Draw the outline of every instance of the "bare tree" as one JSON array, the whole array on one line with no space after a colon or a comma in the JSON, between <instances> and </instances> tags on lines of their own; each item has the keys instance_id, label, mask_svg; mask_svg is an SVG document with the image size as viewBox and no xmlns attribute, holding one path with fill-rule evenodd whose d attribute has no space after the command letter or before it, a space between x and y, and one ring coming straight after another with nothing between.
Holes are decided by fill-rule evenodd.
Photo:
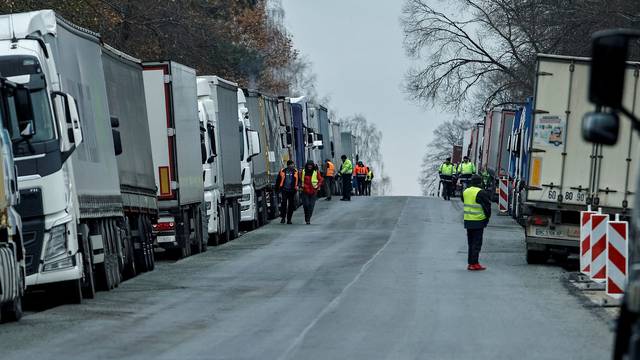
<instances>
[{"instance_id":1,"label":"bare tree","mask_svg":"<svg viewBox=\"0 0 640 360\"><path fill-rule=\"evenodd\" d=\"M594 1L588 0L452 0L438 8L429 0L406 0L401 21L404 28L406 52L412 57L425 60L425 66L408 70L406 89L413 99L433 105L437 103L451 110L462 110L465 104L472 102L477 112L497 103L521 100L532 93L535 68L536 54L545 53L582 56L588 55L590 34L597 30L613 27L638 27L640 23L640 2L633 0Z\"/></svg>"},{"instance_id":2,"label":"bare tree","mask_svg":"<svg viewBox=\"0 0 640 360\"><path fill-rule=\"evenodd\" d=\"M373 169L374 175L374 180L372 184L372 193L375 195L384 195L391 192L391 180L384 172L384 161L380 150L382 142L382 132L378 130L375 124L368 122L364 115L359 114L341 120L341 125L344 131L350 131L356 138L356 145L358 158Z\"/></svg>"},{"instance_id":3,"label":"bare tree","mask_svg":"<svg viewBox=\"0 0 640 360\"><path fill-rule=\"evenodd\" d=\"M428 196L433 193L435 193L439 183L438 171L439 167L446 158L451 156L454 145L462 145L464 132L471 127L472 122L464 120L447 121L437 127L434 131L433 135L434 139L426 147L426 151L422 161L420 176L418 180L421 189L424 196Z\"/></svg>"}]
</instances>

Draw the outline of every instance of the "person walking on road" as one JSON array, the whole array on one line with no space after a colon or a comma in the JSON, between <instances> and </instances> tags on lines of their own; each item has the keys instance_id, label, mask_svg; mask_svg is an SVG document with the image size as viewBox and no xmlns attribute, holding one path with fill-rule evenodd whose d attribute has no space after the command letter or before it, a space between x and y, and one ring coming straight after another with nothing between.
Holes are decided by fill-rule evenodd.
<instances>
[{"instance_id":1,"label":"person walking on road","mask_svg":"<svg viewBox=\"0 0 640 360\"><path fill-rule=\"evenodd\" d=\"M316 165L312 160L308 160L302 172L302 202L304 210L305 220L306 224L309 226L317 198L317 193L323 183L323 178L320 174Z\"/></svg>"},{"instance_id":2,"label":"person walking on road","mask_svg":"<svg viewBox=\"0 0 640 360\"><path fill-rule=\"evenodd\" d=\"M476 169L475 164L471 162L468 156L465 156L462 162L458 165L457 169L457 173L461 183L462 189L463 193L466 187L467 187L469 182L472 175L476 174Z\"/></svg>"},{"instance_id":3,"label":"person walking on road","mask_svg":"<svg viewBox=\"0 0 640 360\"><path fill-rule=\"evenodd\" d=\"M449 200L452 192L453 182L453 178L455 171L455 166L451 163L451 159L449 156L445 161L440 167L438 172L443 186L443 192L442 190L444 200Z\"/></svg>"},{"instance_id":4,"label":"person walking on road","mask_svg":"<svg viewBox=\"0 0 640 360\"><path fill-rule=\"evenodd\" d=\"M324 177L325 181L326 201L330 201L335 190L335 166L329 159L325 159L325 166Z\"/></svg>"},{"instance_id":5,"label":"person walking on road","mask_svg":"<svg viewBox=\"0 0 640 360\"><path fill-rule=\"evenodd\" d=\"M473 175L470 179L468 188L464 190L463 194L464 212L464 226L467 232L468 248L468 270L473 271L485 270L487 268L479 263L479 256L482 246L484 229L488 224L491 214L491 197L489 193L481 188L482 184L482 178L477 175Z\"/></svg>"},{"instance_id":6,"label":"person walking on road","mask_svg":"<svg viewBox=\"0 0 640 360\"><path fill-rule=\"evenodd\" d=\"M285 223L285 219L288 224L292 224L291 220L295 207L295 198L298 188L298 172L292 160L288 160L286 168L281 169L276 181L276 191L280 192L281 196L281 223Z\"/></svg>"},{"instance_id":7,"label":"person walking on road","mask_svg":"<svg viewBox=\"0 0 640 360\"><path fill-rule=\"evenodd\" d=\"M357 184L357 192L356 190L357 195L362 196L364 195L365 180L367 172L367 170L362 161L358 161L358 162L354 170L354 175L356 176Z\"/></svg>"},{"instance_id":8,"label":"person walking on road","mask_svg":"<svg viewBox=\"0 0 640 360\"><path fill-rule=\"evenodd\" d=\"M342 180L342 196L341 201L351 201L352 181L352 177L353 167L352 162L348 159L346 155L341 155L342 163L340 171L340 175Z\"/></svg>"},{"instance_id":9,"label":"person walking on road","mask_svg":"<svg viewBox=\"0 0 640 360\"><path fill-rule=\"evenodd\" d=\"M374 178L373 172L370 167L367 166L367 174L365 180L365 195L370 196L371 196L371 191L373 176Z\"/></svg>"}]
</instances>

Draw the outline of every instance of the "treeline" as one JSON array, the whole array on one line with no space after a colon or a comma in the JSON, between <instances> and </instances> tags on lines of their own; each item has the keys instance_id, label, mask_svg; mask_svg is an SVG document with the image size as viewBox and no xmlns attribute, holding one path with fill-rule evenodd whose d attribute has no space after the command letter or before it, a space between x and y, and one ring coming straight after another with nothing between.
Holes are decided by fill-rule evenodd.
<instances>
[{"instance_id":1,"label":"treeline","mask_svg":"<svg viewBox=\"0 0 640 360\"><path fill-rule=\"evenodd\" d=\"M237 82L245 87L258 88L269 94L288 95L292 84L298 55L286 30L271 14L266 0L47 0L0 0L0 12L7 13L46 9L52 9L73 23L100 33L105 42L136 57L143 59L171 59L193 67L201 74L215 74Z\"/></svg>"}]
</instances>

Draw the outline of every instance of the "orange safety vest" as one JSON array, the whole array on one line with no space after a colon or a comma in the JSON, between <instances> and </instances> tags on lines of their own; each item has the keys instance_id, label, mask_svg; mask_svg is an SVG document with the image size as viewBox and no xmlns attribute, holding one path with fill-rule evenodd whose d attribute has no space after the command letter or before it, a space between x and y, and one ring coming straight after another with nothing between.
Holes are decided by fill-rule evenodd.
<instances>
[{"instance_id":1,"label":"orange safety vest","mask_svg":"<svg viewBox=\"0 0 640 360\"><path fill-rule=\"evenodd\" d=\"M326 176L329 177L333 177L335 174L335 166L332 162L328 161L327 160L327 165Z\"/></svg>"},{"instance_id":2,"label":"orange safety vest","mask_svg":"<svg viewBox=\"0 0 640 360\"><path fill-rule=\"evenodd\" d=\"M280 181L279 186L281 189L284 185L285 179L285 169L281 169L280 174L279 172ZM298 190L298 173L297 169L294 169L294 189L297 190Z\"/></svg>"},{"instance_id":3,"label":"orange safety vest","mask_svg":"<svg viewBox=\"0 0 640 360\"><path fill-rule=\"evenodd\" d=\"M366 175L368 172L366 167L364 166L357 165L354 171L356 175Z\"/></svg>"}]
</instances>

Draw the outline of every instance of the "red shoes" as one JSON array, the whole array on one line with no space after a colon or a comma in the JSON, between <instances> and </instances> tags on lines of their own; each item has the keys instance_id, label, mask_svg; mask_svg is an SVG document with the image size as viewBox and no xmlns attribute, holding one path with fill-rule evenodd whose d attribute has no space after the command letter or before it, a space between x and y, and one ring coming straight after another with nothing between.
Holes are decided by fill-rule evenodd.
<instances>
[{"instance_id":1,"label":"red shoes","mask_svg":"<svg viewBox=\"0 0 640 360\"><path fill-rule=\"evenodd\" d=\"M486 267L478 263L479 264L472 264L468 265L467 269L470 271L479 271L486 270Z\"/></svg>"}]
</instances>

